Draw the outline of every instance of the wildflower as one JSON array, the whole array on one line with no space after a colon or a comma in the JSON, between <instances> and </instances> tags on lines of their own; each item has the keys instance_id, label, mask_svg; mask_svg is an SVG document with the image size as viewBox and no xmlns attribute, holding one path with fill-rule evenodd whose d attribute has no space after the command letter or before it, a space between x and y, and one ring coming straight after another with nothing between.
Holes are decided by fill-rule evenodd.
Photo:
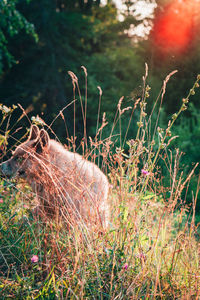
<instances>
[{"instance_id":1,"label":"wildflower","mask_svg":"<svg viewBox=\"0 0 200 300\"><path fill-rule=\"evenodd\" d=\"M24 204L23 207L26 209L30 208L27 206L29 205Z\"/></svg>"},{"instance_id":2,"label":"wildflower","mask_svg":"<svg viewBox=\"0 0 200 300\"><path fill-rule=\"evenodd\" d=\"M4 202L2 198L0 198L0 203L3 203Z\"/></svg>"},{"instance_id":3,"label":"wildflower","mask_svg":"<svg viewBox=\"0 0 200 300\"><path fill-rule=\"evenodd\" d=\"M11 110L11 109L4 105L3 104L3 109L4 113L8 114Z\"/></svg>"},{"instance_id":4,"label":"wildflower","mask_svg":"<svg viewBox=\"0 0 200 300\"><path fill-rule=\"evenodd\" d=\"M148 92L146 90L145 97L148 98L150 96Z\"/></svg>"},{"instance_id":5,"label":"wildflower","mask_svg":"<svg viewBox=\"0 0 200 300\"><path fill-rule=\"evenodd\" d=\"M172 116L172 120L176 120L178 116L175 112ZM185 102L184 101L184 103L185 103Z\"/></svg>"},{"instance_id":6,"label":"wildflower","mask_svg":"<svg viewBox=\"0 0 200 300\"><path fill-rule=\"evenodd\" d=\"M128 269L128 264L126 262L123 266L123 269L126 270Z\"/></svg>"},{"instance_id":7,"label":"wildflower","mask_svg":"<svg viewBox=\"0 0 200 300\"><path fill-rule=\"evenodd\" d=\"M187 110L188 107L184 104L183 104L181 108L182 112L183 111Z\"/></svg>"},{"instance_id":8,"label":"wildflower","mask_svg":"<svg viewBox=\"0 0 200 300\"><path fill-rule=\"evenodd\" d=\"M0 110L2 110L2 113L7 114L11 112L11 108L8 108L7 106L0 104Z\"/></svg>"},{"instance_id":9,"label":"wildflower","mask_svg":"<svg viewBox=\"0 0 200 300\"><path fill-rule=\"evenodd\" d=\"M34 116L31 117L32 122L38 125L45 125L44 121L37 115L36 117Z\"/></svg>"},{"instance_id":10,"label":"wildflower","mask_svg":"<svg viewBox=\"0 0 200 300\"><path fill-rule=\"evenodd\" d=\"M143 170L142 168L141 173L146 176L150 175L150 172L144 169Z\"/></svg>"},{"instance_id":11,"label":"wildflower","mask_svg":"<svg viewBox=\"0 0 200 300\"><path fill-rule=\"evenodd\" d=\"M137 126L139 127L143 127L143 122L137 122Z\"/></svg>"},{"instance_id":12,"label":"wildflower","mask_svg":"<svg viewBox=\"0 0 200 300\"><path fill-rule=\"evenodd\" d=\"M146 87L146 90L147 92L151 90L151 88L148 84Z\"/></svg>"},{"instance_id":13,"label":"wildflower","mask_svg":"<svg viewBox=\"0 0 200 300\"><path fill-rule=\"evenodd\" d=\"M33 263L37 263L39 259L37 255L33 255L31 259L32 264Z\"/></svg>"},{"instance_id":14,"label":"wildflower","mask_svg":"<svg viewBox=\"0 0 200 300\"><path fill-rule=\"evenodd\" d=\"M188 103L189 101L189 99L187 98L183 98L182 101L184 104Z\"/></svg>"}]
</instances>

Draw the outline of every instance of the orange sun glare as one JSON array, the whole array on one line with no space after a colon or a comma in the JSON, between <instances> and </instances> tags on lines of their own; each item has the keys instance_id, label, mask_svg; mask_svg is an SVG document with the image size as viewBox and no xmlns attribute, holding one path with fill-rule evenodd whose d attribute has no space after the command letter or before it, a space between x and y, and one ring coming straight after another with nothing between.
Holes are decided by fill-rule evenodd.
<instances>
[{"instance_id":1,"label":"orange sun glare","mask_svg":"<svg viewBox=\"0 0 200 300\"><path fill-rule=\"evenodd\" d=\"M194 21L195 19L195 12L197 12L199 8L199 3L195 0L174 0L164 7L163 12L155 18L154 33L154 40L156 44L160 45L163 49L167 50L167 49L180 52L185 49L192 39L194 35L195 31Z\"/></svg>"}]
</instances>

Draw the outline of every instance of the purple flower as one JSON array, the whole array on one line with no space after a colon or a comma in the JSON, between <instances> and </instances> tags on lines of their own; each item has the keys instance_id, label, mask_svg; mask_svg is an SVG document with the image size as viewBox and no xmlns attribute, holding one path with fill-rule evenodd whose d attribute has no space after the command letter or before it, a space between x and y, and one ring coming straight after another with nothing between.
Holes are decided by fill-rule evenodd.
<instances>
[{"instance_id":1,"label":"purple flower","mask_svg":"<svg viewBox=\"0 0 200 300\"><path fill-rule=\"evenodd\" d=\"M37 255L33 255L31 259L32 264L33 263L37 263L39 259Z\"/></svg>"},{"instance_id":2,"label":"purple flower","mask_svg":"<svg viewBox=\"0 0 200 300\"><path fill-rule=\"evenodd\" d=\"M123 265L123 269L127 270L128 268L128 264L126 263Z\"/></svg>"},{"instance_id":3,"label":"purple flower","mask_svg":"<svg viewBox=\"0 0 200 300\"><path fill-rule=\"evenodd\" d=\"M143 170L142 168L141 173L146 176L150 175L150 172L144 169Z\"/></svg>"}]
</instances>

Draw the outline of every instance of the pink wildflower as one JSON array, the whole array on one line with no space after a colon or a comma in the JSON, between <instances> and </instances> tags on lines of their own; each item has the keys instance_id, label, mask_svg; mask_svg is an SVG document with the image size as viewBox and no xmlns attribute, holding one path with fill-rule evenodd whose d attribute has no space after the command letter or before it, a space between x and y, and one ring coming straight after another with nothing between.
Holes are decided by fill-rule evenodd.
<instances>
[{"instance_id":1,"label":"pink wildflower","mask_svg":"<svg viewBox=\"0 0 200 300\"><path fill-rule=\"evenodd\" d=\"M2 198L0 198L0 203L3 203L4 202Z\"/></svg>"},{"instance_id":2,"label":"pink wildflower","mask_svg":"<svg viewBox=\"0 0 200 300\"><path fill-rule=\"evenodd\" d=\"M144 169L143 170L142 168L141 173L146 176L150 175L150 172Z\"/></svg>"},{"instance_id":3,"label":"pink wildflower","mask_svg":"<svg viewBox=\"0 0 200 300\"><path fill-rule=\"evenodd\" d=\"M31 259L32 264L33 263L37 263L39 259L37 255L33 255Z\"/></svg>"},{"instance_id":4,"label":"pink wildflower","mask_svg":"<svg viewBox=\"0 0 200 300\"><path fill-rule=\"evenodd\" d=\"M123 269L127 270L128 268L128 264L126 263L123 265Z\"/></svg>"},{"instance_id":5,"label":"pink wildflower","mask_svg":"<svg viewBox=\"0 0 200 300\"><path fill-rule=\"evenodd\" d=\"M28 209L28 205L24 204L23 207L26 209Z\"/></svg>"}]
</instances>

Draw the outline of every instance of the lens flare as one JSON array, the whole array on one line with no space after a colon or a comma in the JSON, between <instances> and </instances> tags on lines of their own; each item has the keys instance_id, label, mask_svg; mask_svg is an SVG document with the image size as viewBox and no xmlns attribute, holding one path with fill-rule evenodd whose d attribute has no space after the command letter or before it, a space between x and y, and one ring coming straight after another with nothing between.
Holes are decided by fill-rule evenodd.
<instances>
[{"instance_id":1,"label":"lens flare","mask_svg":"<svg viewBox=\"0 0 200 300\"><path fill-rule=\"evenodd\" d=\"M163 10L155 19L153 35L154 42L165 50L171 50L179 52L183 50L189 45L193 38L195 33L195 12L197 13L200 7L199 5L199 1L193 0L174 0L164 7Z\"/></svg>"}]
</instances>

